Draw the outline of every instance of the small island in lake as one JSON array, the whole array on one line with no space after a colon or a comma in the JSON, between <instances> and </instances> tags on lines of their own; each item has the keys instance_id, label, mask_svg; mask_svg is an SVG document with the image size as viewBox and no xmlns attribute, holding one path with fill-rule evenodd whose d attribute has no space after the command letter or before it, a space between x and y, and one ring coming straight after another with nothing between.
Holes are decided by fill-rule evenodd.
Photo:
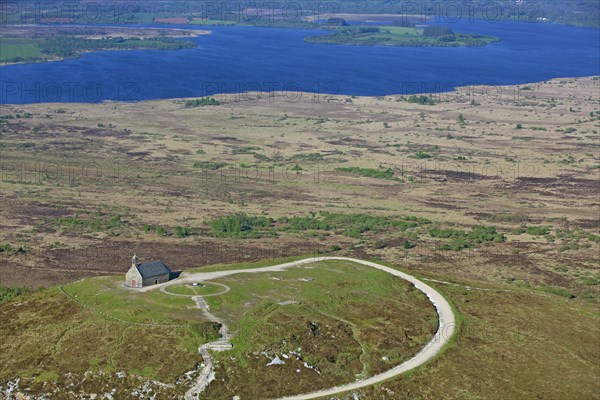
<instances>
[{"instance_id":1,"label":"small island in lake","mask_svg":"<svg viewBox=\"0 0 600 400\"><path fill-rule=\"evenodd\" d=\"M474 46L481 46L500 41L497 37L474 34L455 33L451 28L444 26L429 26L422 28L409 24L402 24L403 26L398 25L390 26L341 26L333 29L333 33L326 35L318 35L305 38L306 42L321 44L354 45L375 45L398 46L443 47Z\"/></svg>"}]
</instances>

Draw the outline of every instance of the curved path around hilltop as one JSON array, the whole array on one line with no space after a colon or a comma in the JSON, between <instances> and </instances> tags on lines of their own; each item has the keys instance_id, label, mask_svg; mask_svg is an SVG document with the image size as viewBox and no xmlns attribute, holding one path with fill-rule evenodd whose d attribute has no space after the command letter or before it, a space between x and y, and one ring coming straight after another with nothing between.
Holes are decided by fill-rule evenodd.
<instances>
[{"instance_id":1,"label":"curved path around hilltop","mask_svg":"<svg viewBox=\"0 0 600 400\"><path fill-rule=\"evenodd\" d=\"M373 262L344 257L315 257L267 267L248 269L223 271L190 273L183 273L181 277L175 280L162 284L140 289L140 291L148 291L177 284L201 281L208 281L232 275L246 273L280 272L290 268L322 261L335 260L352 262L377 269L411 282L417 289L425 293L436 309L439 320L438 330L430 342L428 342L422 350L412 358L385 372L362 380L332 388L295 396L285 397L277 400L306 400L335 395L350 391L359 389L386 381L422 365L437 355L448 342L454 333L456 322L454 313L449 303L439 292L415 277L392 268Z\"/></svg>"}]
</instances>

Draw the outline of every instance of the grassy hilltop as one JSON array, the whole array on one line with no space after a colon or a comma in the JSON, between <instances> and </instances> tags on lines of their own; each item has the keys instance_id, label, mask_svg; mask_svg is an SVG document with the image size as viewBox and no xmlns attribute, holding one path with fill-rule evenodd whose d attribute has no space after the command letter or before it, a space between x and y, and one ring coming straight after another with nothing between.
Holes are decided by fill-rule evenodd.
<instances>
[{"instance_id":1,"label":"grassy hilltop","mask_svg":"<svg viewBox=\"0 0 600 400\"><path fill-rule=\"evenodd\" d=\"M228 286L231 290L219 296L209 283L204 293L213 313L224 320L234 334L234 349L220 356L218 374L226 383L215 382L208 393L209 398L227 398L224 393L233 392L244 397L261 397L268 382L285 377L280 385L270 386L272 395L297 394L307 390L303 380L312 381L312 387L326 388L381 372L411 357L432 337L437 327L437 318L434 308L425 296L408 283L382 272L352 263L331 261L311 264L284 272L240 275L215 280L216 284ZM81 280L71 284L22 295L0 304L1 333L4 339L0 346L3 369L0 375L0 387L20 376L20 388L50 394L75 382L79 393L105 393L108 382L114 389L113 396L124 398L147 383L151 391L161 396L182 395L192 384L193 372L201 359L198 353L198 345L218 339L218 323L208 322L192 300L196 288L179 285L172 289L174 295L156 291L141 293L124 289L122 276ZM295 355L281 368L267 368L268 356ZM257 265L230 265L234 268L251 268ZM184 287L194 293L181 293Z\"/></svg>"}]
</instances>

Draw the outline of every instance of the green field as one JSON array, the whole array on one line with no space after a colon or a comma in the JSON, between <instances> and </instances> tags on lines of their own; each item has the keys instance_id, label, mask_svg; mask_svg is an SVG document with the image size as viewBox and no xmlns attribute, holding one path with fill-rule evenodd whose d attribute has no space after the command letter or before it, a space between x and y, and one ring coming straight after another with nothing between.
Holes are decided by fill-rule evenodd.
<instances>
[{"instance_id":1,"label":"green field","mask_svg":"<svg viewBox=\"0 0 600 400\"><path fill-rule=\"evenodd\" d=\"M81 53L85 51L118 50L146 49L151 50L175 50L196 47L192 42L160 37L144 39L129 38L131 39L116 38L94 39L75 38L64 36L54 36L43 39L38 39L7 37L0 37L0 62L6 63L13 62L33 62L76 57Z\"/></svg>"},{"instance_id":2,"label":"green field","mask_svg":"<svg viewBox=\"0 0 600 400\"><path fill-rule=\"evenodd\" d=\"M39 41L35 39L21 38L14 38L0 37L0 62L8 62L17 59L29 60L36 59L42 56L42 50L39 45Z\"/></svg>"}]
</instances>

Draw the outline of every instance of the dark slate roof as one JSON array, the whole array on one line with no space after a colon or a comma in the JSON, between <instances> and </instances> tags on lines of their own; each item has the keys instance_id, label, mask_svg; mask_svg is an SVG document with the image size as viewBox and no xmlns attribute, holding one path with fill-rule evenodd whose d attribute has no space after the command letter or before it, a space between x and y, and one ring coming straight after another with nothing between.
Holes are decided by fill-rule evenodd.
<instances>
[{"instance_id":1,"label":"dark slate roof","mask_svg":"<svg viewBox=\"0 0 600 400\"><path fill-rule=\"evenodd\" d=\"M143 278L150 278L167 274L171 274L171 270L160 260L156 260L146 263L138 264L137 268Z\"/></svg>"}]
</instances>

